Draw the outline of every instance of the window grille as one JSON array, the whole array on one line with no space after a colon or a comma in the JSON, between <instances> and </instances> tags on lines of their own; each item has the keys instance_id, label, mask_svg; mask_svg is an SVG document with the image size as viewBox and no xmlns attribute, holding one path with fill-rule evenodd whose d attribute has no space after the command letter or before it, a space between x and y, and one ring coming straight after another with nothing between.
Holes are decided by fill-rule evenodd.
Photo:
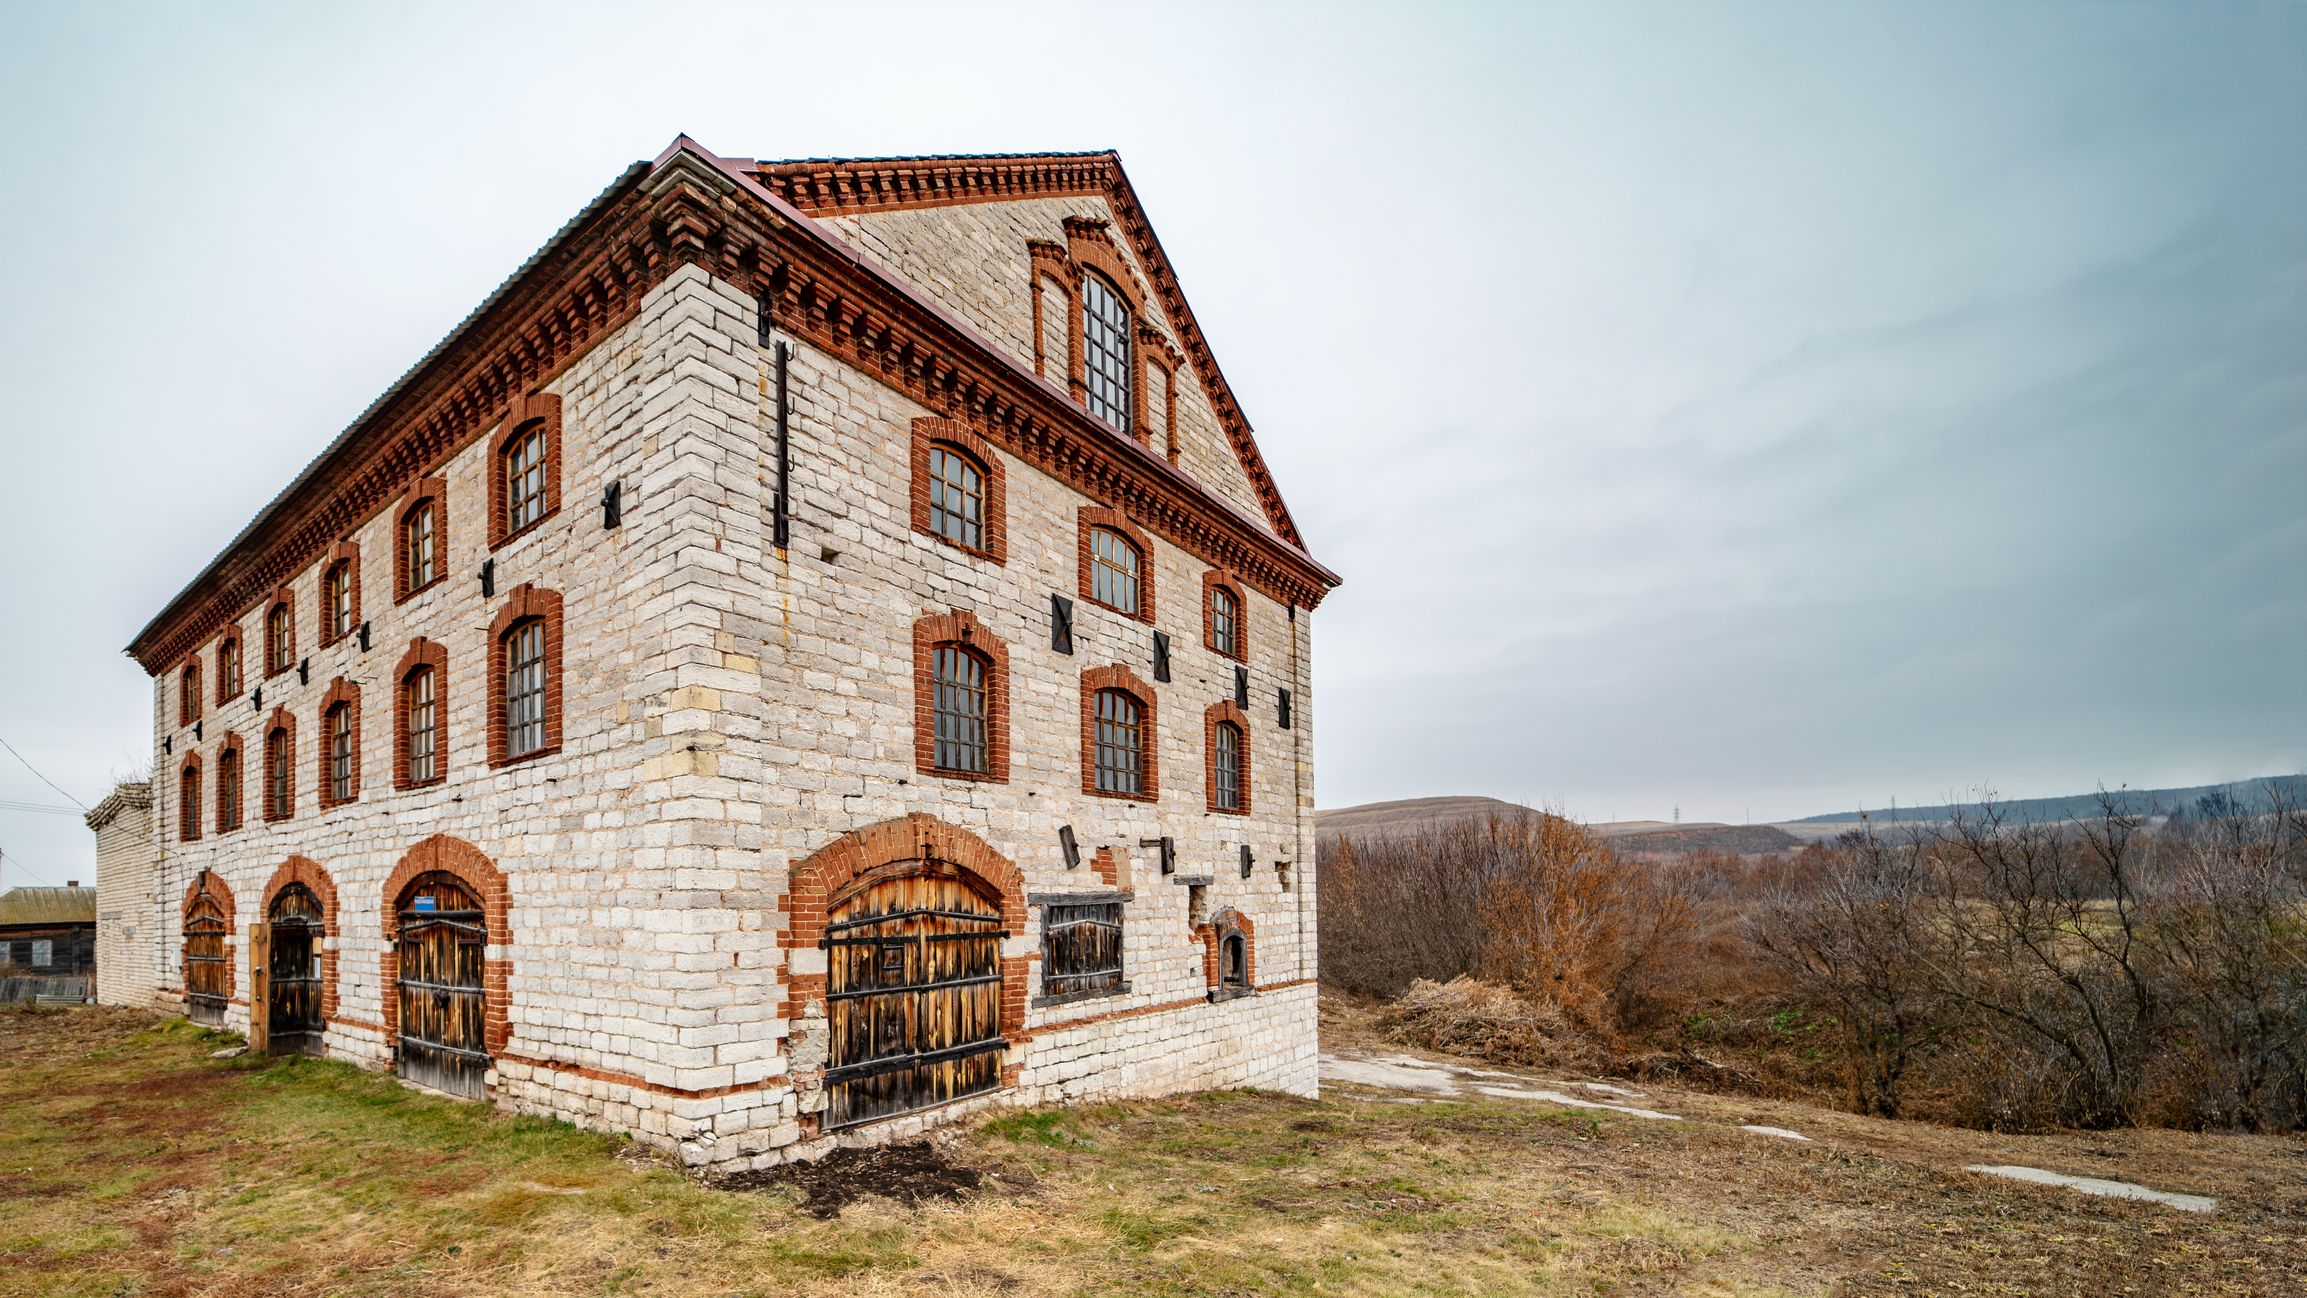
<instances>
[{"instance_id":1,"label":"window grille","mask_svg":"<svg viewBox=\"0 0 2307 1298\"><path fill-rule=\"evenodd\" d=\"M267 815L276 819L289 817L292 810L292 775L289 748L289 736L285 730L274 730L267 738L266 747Z\"/></svg>"},{"instance_id":2,"label":"window grille","mask_svg":"<svg viewBox=\"0 0 2307 1298\"><path fill-rule=\"evenodd\" d=\"M1043 932L1043 994L1050 996L1071 996L1123 990L1123 919L1121 902L1107 902L1046 905Z\"/></svg>"},{"instance_id":3,"label":"window grille","mask_svg":"<svg viewBox=\"0 0 2307 1298\"><path fill-rule=\"evenodd\" d=\"M217 820L219 831L228 831L238 828L241 822L241 768L240 753L237 748L227 748L218 757Z\"/></svg>"},{"instance_id":4,"label":"window grille","mask_svg":"<svg viewBox=\"0 0 2307 1298\"><path fill-rule=\"evenodd\" d=\"M545 509L545 463L547 434L544 425L539 424L516 439L506 452L503 465L506 487L507 533L517 532L541 519Z\"/></svg>"},{"instance_id":5,"label":"window grille","mask_svg":"<svg viewBox=\"0 0 2307 1298\"><path fill-rule=\"evenodd\" d=\"M356 792L352 711L349 704L340 702L329 709L328 716L330 735L330 799L334 802L350 801Z\"/></svg>"},{"instance_id":6,"label":"window grille","mask_svg":"<svg viewBox=\"0 0 2307 1298\"><path fill-rule=\"evenodd\" d=\"M1134 616L1139 612L1141 556L1133 544L1119 533L1107 528L1093 528L1090 535L1092 552L1092 599L1122 613Z\"/></svg>"},{"instance_id":7,"label":"window grille","mask_svg":"<svg viewBox=\"0 0 2307 1298\"><path fill-rule=\"evenodd\" d=\"M200 837L200 810L201 782L198 767L189 767L182 772L180 779L180 838L190 841Z\"/></svg>"},{"instance_id":8,"label":"window grille","mask_svg":"<svg viewBox=\"0 0 2307 1298\"><path fill-rule=\"evenodd\" d=\"M943 644L934 651L933 702L936 769L981 774L988 771L988 702L983 661L966 649Z\"/></svg>"},{"instance_id":9,"label":"window grille","mask_svg":"<svg viewBox=\"0 0 2307 1298\"><path fill-rule=\"evenodd\" d=\"M1108 282L1094 273L1084 276L1084 327L1086 401L1088 410L1125 433L1131 432L1130 387L1130 314L1126 302Z\"/></svg>"},{"instance_id":10,"label":"window grille","mask_svg":"<svg viewBox=\"0 0 2307 1298\"><path fill-rule=\"evenodd\" d=\"M428 501L414 509L404 522L403 537L407 590L414 591L431 583L436 578L434 541L435 518L433 505Z\"/></svg>"},{"instance_id":11,"label":"window grille","mask_svg":"<svg viewBox=\"0 0 2307 1298\"><path fill-rule=\"evenodd\" d=\"M531 619L517 624L507 636L505 697L506 707L506 751L509 756L520 756L540 750L546 745L545 625L542 619Z\"/></svg>"},{"instance_id":12,"label":"window grille","mask_svg":"<svg viewBox=\"0 0 2307 1298\"><path fill-rule=\"evenodd\" d=\"M1242 810L1241 751L1241 732L1232 723L1220 722L1215 727L1213 750L1215 770L1216 802L1219 809L1229 811Z\"/></svg>"},{"instance_id":13,"label":"window grille","mask_svg":"<svg viewBox=\"0 0 2307 1298\"><path fill-rule=\"evenodd\" d=\"M1098 692L1095 703L1095 763L1096 787L1101 792L1137 795L1143 792L1142 733L1139 702L1130 695L1117 689Z\"/></svg>"},{"instance_id":14,"label":"window grille","mask_svg":"<svg viewBox=\"0 0 2307 1298\"><path fill-rule=\"evenodd\" d=\"M983 550L983 473L972 460L949 448L939 445L931 447L929 493L932 531L942 538L972 550Z\"/></svg>"},{"instance_id":15,"label":"window grille","mask_svg":"<svg viewBox=\"0 0 2307 1298\"><path fill-rule=\"evenodd\" d=\"M1213 646L1218 653L1231 657L1240 657L1239 628L1239 611L1233 595L1223 587L1212 587L1211 592L1211 621Z\"/></svg>"},{"instance_id":16,"label":"window grille","mask_svg":"<svg viewBox=\"0 0 2307 1298\"><path fill-rule=\"evenodd\" d=\"M407 763L406 777L413 784L432 780L435 774L436 748L435 686L432 668L419 668L408 677L406 689Z\"/></svg>"}]
</instances>

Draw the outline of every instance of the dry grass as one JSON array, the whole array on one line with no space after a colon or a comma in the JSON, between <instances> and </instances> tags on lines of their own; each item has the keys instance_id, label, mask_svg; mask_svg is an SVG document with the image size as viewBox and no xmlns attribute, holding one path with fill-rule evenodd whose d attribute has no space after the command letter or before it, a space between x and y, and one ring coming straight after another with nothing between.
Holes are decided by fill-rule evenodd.
<instances>
[{"instance_id":1,"label":"dry grass","mask_svg":"<svg viewBox=\"0 0 2307 1298\"><path fill-rule=\"evenodd\" d=\"M575 1295L1564 1294L2295 1293L2307 1286L2307 1146L2291 1141L2136 1133L2095 1137L2132 1176L2222 1195L2222 1211L2208 1218L1992 1181L1949 1169L1983 1155L2089 1172L2046 1138L1995 1138L1804 1110L1798 1123L1823 1139L1808 1146L1749 1136L1713 1122L1654 1123L1516 1102L1397 1104L1335 1092L1320 1103L1244 1092L1006 1116L952 1138L948 1154L989 1171L984 1191L958 1202L908 1208L870 1198L820 1222L792 1194L710 1191L602 1136L419 1095L378 1076L323 1062L208 1059L218 1039L180 1023L102 1011L0 1016L0 1295ZM1677 1112L1790 1123L1787 1106L1677 1095Z\"/></svg>"}]
</instances>

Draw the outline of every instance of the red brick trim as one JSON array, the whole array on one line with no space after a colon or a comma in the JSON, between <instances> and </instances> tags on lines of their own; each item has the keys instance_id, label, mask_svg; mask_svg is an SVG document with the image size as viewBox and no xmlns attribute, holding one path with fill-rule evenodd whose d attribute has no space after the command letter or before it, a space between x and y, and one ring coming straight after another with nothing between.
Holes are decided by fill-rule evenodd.
<instances>
[{"instance_id":1,"label":"red brick trim","mask_svg":"<svg viewBox=\"0 0 2307 1298\"><path fill-rule=\"evenodd\" d=\"M200 663L196 657L182 664L177 674L178 714L178 727L186 727L201 719L203 702Z\"/></svg>"},{"instance_id":2,"label":"red brick trim","mask_svg":"<svg viewBox=\"0 0 2307 1298\"><path fill-rule=\"evenodd\" d=\"M1022 876L1015 865L970 831L920 812L845 833L790 869L787 892L779 904L788 924L778 941L788 951L816 949L823 939L831 905L846 893L886 877L904 876L908 864L928 859L958 867L996 892L1004 929L1013 937L1028 932L1029 920ZM1001 1030L1005 1040L1015 1045L1027 1039L1024 1020L1028 992L1030 956L1002 959ZM806 1019L823 1013L825 974L788 975L783 1015L798 1031Z\"/></svg>"},{"instance_id":3,"label":"red brick trim","mask_svg":"<svg viewBox=\"0 0 2307 1298\"><path fill-rule=\"evenodd\" d=\"M1119 511L1103 506L1092 505L1079 508L1077 528L1077 593L1082 601L1120 613L1093 596L1091 535L1094 528L1106 528L1121 534L1136 547L1140 557L1138 613L1121 615L1149 624L1155 621L1155 550L1146 532L1132 523Z\"/></svg>"},{"instance_id":4,"label":"red brick trim","mask_svg":"<svg viewBox=\"0 0 2307 1298\"><path fill-rule=\"evenodd\" d=\"M216 650L215 705L221 708L231 702L239 693L245 681L247 671L245 646L239 624L235 621L219 635ZM237 658L240 670L235 673L227 673L227 646Z\"/></svg>"},{"instance_id":5,"label":"red brick trim","mask_svg":"<svg viewBox=\"0 0 2307 1298\"><path fill-rule=\"evenodd\" d=\"M393 584L396 605L444 579L449 568L447 543L446 480L439 476L427 476L414 482L392 512L391 543L394 557ZM421 507L428 504L433 512L434 577L425 583L412 586L405 529L412 515Z\"/></svg>"},{"instance_id":6,"label":"red brick trim","mask_svg":"<svg viewBox=\"0 0 2307 1298\"><path fill-rule=\"evenodd\" d=\"M444 782L448 765L447 655L444 644L420 636L413 640L396 667L393 682L393 709L391 723L393 737L393 788L404 791ZM409 719L409 679L421 667L433 672L433 717L434 721L433 778L414 782L409 777L410 742ZM548 630L548 654L552 637Z\"/></svg>"},{"instance_id":7,"label":"red brick trim","mask_svg":"<svg viewBox=\"0 0 2307 1298\"><path fill-rule=\"evenodd\" d=\"M1142 368L1145 372L1143 380L1152 387L1153 371L1159 371L1159 400L1163 414L1162 426L1164 435L1163 454L1172 465L1178 464L1180 457L1177 423L1176 373L1178 365L1175 360L1149 356Z\"/></svg>"},{"instance_id":8,"label":"red brick trim","mask_svg":"<svg viewBox=\"0 0 2307 1298\"><path fill-rule=\"evenodd\" d=\"M934 778L1004 784L1010 776L1010 694L1009 659L1006 646L966 610L918 618L913 627L913 667L915 710L914 749L916 772ZM936 648L955 644L976 654L984 664L987 701L987 772L979 773L941 769L936 766L934 702Z\"/></svg>"},{"instance_id":9,"label":"red brick trim","mask_svg":"<svg viewBox=\"0 0 2307 1298\"><path fill-rule=\"evenodd\" d=\"M1213 569L1203 571L1202 618L1204 648L1236 661L1248 661L1248 604L1241 585L1229 576ZM1229 654L1219 649L1215 640L1212 592L1220 589L1231 595L1235 608L1235 651Z\"/></svg>"},{"instance_id":10,"label":"red brick trim","mask_svg":"<svg viewBox=\"0 0 2307 1298\"><path fill-rule=\"evenodd\" d=\"M320 646L325 648L336 643L356 630L362 620L359 547L351 541L340 541L322 563L317 606L320 612ZM329 596L330 579L341 568L349 587L350 622L341 633L335 626Z\"/></svg>"},{"instance_id":11,"label":"red brick trim","mask_svg":"<svg viewBox=\"0 0 2307 1298\"><path fill-rule=\"evenodd\" d=\"M490 521L489 526L489 548L493 551L539 527L556 514L561 502L562 406L560 395L540 392L513 399L494 439L488 460ZM505 470L505 455L519 437L540 424L545 428L544 507L539 517L516 532L508 528L508 485Z\"/></svg>"},{"instance_id":12,"label":"red brick trim","mask_svg":"<svg viewBox=\"0 0 2307 1298\"><path fill-rule=\"evenodd\" d=\"M260 804L263 808L263 819L269 823L294 817L296 801L294 780L296 737L296 718L284 707L277 706L263 730L263 785L260 791ZM287 767L286 807L275 809L271 795L275 762L271 740L275 732L285 733L285 745L279 761Z\"/></svg>"},{"instance_id":13,"label":"red brick trim","mask_svg":"<svg viewBox=\"0 0 2307 1298\"><path fill-rule=\"evenodd\" d=\"M1031 300L1035 372L1044 378L1056 383L1062 378L1077 401L1081 394L1072 377L1079 372L1079 331L1077 274L1061 245L1049 241L1031 240L1027 244L1031 278ZM1046 316L1042 288L1044 281L1055 284L1064 298L1065 308L1070 314L1068 329L1069 349L1064 375L1053 377L1050 372L1051 359L1046 354Z\"/></svg>"},{"instance_id":14,"label":"red brick trim","mask_svg":"<svg viewBox=\"0 0 2307 1298\"><path fill-rule=\"evenodd\" d=\"M1219 956L1220 943L1229 932L1238 932L1244 937L1245 953L1245 986L1256 990L1256 942L1254 921L1233 908L1227 907L1220 910L1194 931L1204 948L1204 969L1206 985L1214 992L1221 987Z\"/></svg>"},{"instance_id":15,"label":"red brick trim","mask_svg":"<svg viewBox=\"0 0 2307 1298\"><path fill-rule=\"evenodd\" d=\"M180 905L180 949L179 982L184 983L182 957L184 940L183 925L188 919L194 902L204 891L218 902L224 926L225 995L228 1001L238 1002L236 943L238 932L235 901L228 883L213 870L203 868L188 884Z\"/></svg>"},{"instance_id":16,"label":"red brick trim","mask_svg":"<svg viewBox=\"0 0 2307 1298\"><path fill-rule=\"evenodd\" d=\"M321 725L315 748L317 755L316 767L319 777L316 795L318 806L324 811L358 800L361 786L362 748L362 728L359 686L342 677L336 677L322 699L320 711ZM333 712L340 704L348 709L351 735L350 756L352 795L343 799L334 798L331 767L333 738Z\"/></svg>"},{"instance_id":17,"label":"red brick trim","mask_svg":"<svg viewBox=\"0 0 2307 1298\"><path fill-rule=\"evenodd\" d=\"M751 173L780 197L809 214L832 215L1030 198L1092 196L1104 199L1122 233L1146 269L1148 279L1198 376L1220 425L1232 445L1275 532L1293 547L1303 544L1242 413L1117 156L1106 152L1097 154L800 161L756 164ZM1304 604L1286 591L1279 598Z\"/></svg>"},{"instance_id":18,"label":"red brick trim","mask_svg":"<svg viewBox=\"0 0 2307 1298\"><path fill-rule=\"evenodd\" d=\"M1006 564L1007 546L1005 472L999 452L959 421L933 417L923 417L912 420L910 509L912 530L941 544L988 559L997 565ZM932 447L940 442L972 459L982 473L982 547L971 548L949 539L931 529L930 462Z\"/></svg>"},{"instance_id":19,"label":"red brick trim","mask_svg":"<svg viewBox=\"0 0 2307 1298\"><path fill-rule=\"evenodd\" d=\"M562 742L563 695L562 690L562 596L557 592L524 583L510 592L491 625L489 645L487 712L489 763L494 768L536 760L559 752ZM514 757L507 754L505 679L509 635L516 626L532 618L542 619L545 626L545 744L538 750Z\"/></svg>"},{"instance_id":20,"label":"red brick trim","mask_svg":"<svg viewBox=\"0 0 2307 1298\"><path fill-rule=\"evenodd\" d=\"M291 883L300 883L312 891L322 908L323 934L330 944L323 951L321 1008L324 1025L334 1018L338 1005L339 926L340 914L336 889L326 869L313 859L291 854L273 873L264 887L262 895L263 917L269 925L273 905L281 891Z\"/></svg>"},{"instance_id":21,"label":"red brick trim","mask_svg":"<svg viewBox=\"0 0 2307 1298\"><path fill-rule=\"evenodd\" d=\"M263 678L268 679L294 668L297 661L293 590L284 585L276 589L265 607L265 612L260 620L260 633L264 654ZM288 634L285 654L279 662L274 661L273 619L276 610L283 610Z\"/></svg>"},{"instance_id":22,"label":"red brick trim","mask_svg":"<svg viewBox=\"0 0 2307 1298\"><path fill-rule=\"evenodd\" d=\"M1109 888L1119 888L1120 865L1119 860L1111 846L1100 846L1092 860L1091 868L1098 879Z\"/></svg>"},{"instance_id":23,"label":"red brick trim","mask_svg":"<svg viewBox=\"0 0 2307 1298\"><path fill-rule=\"evenodd\" d=\"M198 841L202 835L202 760L198 752L188 753L178 767L177 780L178 837L180 841Z\"/></svg>"},{"instance_id":24,"label":"red brick trim","mask_svg":"<svg viewBox=\"0 0 2307 1298\"><path fill-rule=\"evenodd\" d=\"M1230 698L1209 706L1205 711L1204 757L1206 805L1210 813L1227 815L1248 815L1253 807L1251 739L1253 733L1246 715ZM1220 807L1218 795L1216 740L1220 724L1235 727L1240 768L1240 806L1233 808Z\"/></svg>"},{"instance_id":25,"label":"red brick trim","mask_svg":"<svg viewBox=\"0 0 2307 1298\"><path fill-rule=\"evenodd\" d=\"M1307 554L1259 462L1250 475L1269 516L1264 523L1157 457L1111 436L1056 389L943 314L815 223L798 221L766 187L779 178L721 160L684 139L655 163L630 169L539 258L335 441L297 485L264 510L244 541L211 562L134 637L132 654L148 674L159 674L258 601L269 587L305 569L353 522L363 522L405 491L409 480L487 435L512 392L535 388L634 315L648 290L685 265L705 266L747 292L764 293L772 274L781 277L773 302L774 326L870 373L932 412L964 419L1014 456L1089 495L1126 501L1134 516L1204 561L1231 568L1279 602L1314 608L1337 579ZM1143 265L1166 266L1118 167L1107 154L1065 167L1111 179L1114 215ZM1213 367L1200 382L1239 449L1254 455L1246 428ZM1042 164L1010 161L966 165L1029 180ZM1155 287L1173 324L1190 319L1159 276ZM1190 337L1185 346L1198 368L1206 364L1206 346ZM942 186L952 166L936 162L922 172Z\"/></svg>"},{"instance_id":26,"label":"red brick trim","mask_svg":"<svg viewBox=\"0 0 2307 1298\"><path fill-rule=\"evenodd\" d=\"M245 823L244 814L248 768L242 738L235 732L228 731L221 738L217 753L215 777L213 781L215 805L214 815L218 833L236 830ZM228 758L237 775L237 788L233 790L233 799L228 804L226 782L223 778Z\"/></svg>"},{"instance_id":27,"label":"red brick trim","mask_svg":"<svg viewBox=\"0 0 2307 1298\"><path fill-rule=\"evenodd\" d=\"M414 846L395 867L381 891L384 949L380 962L384 1032L388 1049L397 1049L398 1009L397 984L397 944L401 906L412 887L426 874L438 872L454 876L482 901L489 945L503 949L510 948L510 894L506 878L496 864L471 843L446 835L435 835ZM509 955L484 956L485 1017L483 1038L491 1056L498 1055L511 1040L508 997L511 962Z\"/></svg>"},{"instance_id":28,"label":"red brick trim","mask_svg":"<svg viewBox=\"0 0 2307 1298\"><path fill-rule=\"evenodd\" d=\"M1152 686L1126 667L1118 664L1083 671L1079 695L1082 782L1084 792L1092 796L1133 801L1156 802L1159 796L1159 733L1157 721L1157 697ZM1109 689L1121 690L1137 700L1140 708L1141 730L1142 792L1135 794L1101 791L1096 787L1095 729L1095 699L1099 692Z\"/></svg>"}]
</instances>

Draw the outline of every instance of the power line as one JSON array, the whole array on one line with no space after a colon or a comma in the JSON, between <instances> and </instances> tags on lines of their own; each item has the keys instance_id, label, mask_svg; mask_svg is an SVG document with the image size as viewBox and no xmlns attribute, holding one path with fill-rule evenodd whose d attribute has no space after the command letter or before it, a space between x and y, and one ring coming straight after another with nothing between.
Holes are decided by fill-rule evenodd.
<instances>
[{"instance_id":1,"label":"power line","mask_svg":"<svg viewBox=\"0 0 2307 1298\"><path fill-rule=\"evenodd\" d=\"M9 810L79 816L86 814L82 810L74 808L0 799L0 810Z\"/></svg>"},{"instance_id":2,"label":"power line","mask_svg":"<svg viewBox=\"0 0 2307 1298\"><path fill-rule=\"evenodd\" d=\"M0 736L0 748L4 748L37 777L85 811L87 805L43 774Z\"/></svg>"}]
</instances>

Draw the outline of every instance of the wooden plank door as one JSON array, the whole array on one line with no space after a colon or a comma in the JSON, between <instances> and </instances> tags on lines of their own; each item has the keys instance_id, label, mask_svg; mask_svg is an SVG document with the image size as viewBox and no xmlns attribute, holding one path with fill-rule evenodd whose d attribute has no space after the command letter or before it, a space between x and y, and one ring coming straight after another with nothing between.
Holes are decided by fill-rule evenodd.
<instances>
[{"instance_id":1,"label":"wooden plank door","mask_svg":"<svg viewBox=\"0 0 2307 1298\"><path fill-rule=\"evenodd\" d=\"M829 1046L827 1130L899 1115L998 1087L1003 1044L1000 1030L1002 929L998 903L949 866L922 861L915 872L876 880L830 907L827 933Z\"/></svg>"},{"instance_id":2,"label":"wooden plank door","mask_svg":"<svg viewBox=\"0 0 2307 1298\"><path fill-rule=\"evenodd\" d=\"M400 916L398 940L398 1072L402 1077L450 1094L473 1097L483 1096L490 1060L486 1050L485 917L477 898L457 883L419 881Z\"/></svg>"},{"instance_id":3,"label":"wooden plank door","mask_svg":"<svg viewBox=\"0 0 2307 1298\"><path fill-rule=\"evenodd\" d=\"M225 950L229 932L220 902L205 890L198 892L184 914L183 968L189 1016L193 1021L208 1024L222 1024L231 974Z\"/></svg>"},{"instance_id":4,"label":"wooden plank door","mask_svg":"<svg viewBox=\"0 0 2307 1298\"><path fill-rule=\"evenodd\" d=\"M302 883L290 883L273 900L268 915L269 957L266 962L270 1054L322 1054L324 1028L321 996L324 922L318 898ZM256 992L252 984L252 1007Z\"/></svg>"}]
</instances>

